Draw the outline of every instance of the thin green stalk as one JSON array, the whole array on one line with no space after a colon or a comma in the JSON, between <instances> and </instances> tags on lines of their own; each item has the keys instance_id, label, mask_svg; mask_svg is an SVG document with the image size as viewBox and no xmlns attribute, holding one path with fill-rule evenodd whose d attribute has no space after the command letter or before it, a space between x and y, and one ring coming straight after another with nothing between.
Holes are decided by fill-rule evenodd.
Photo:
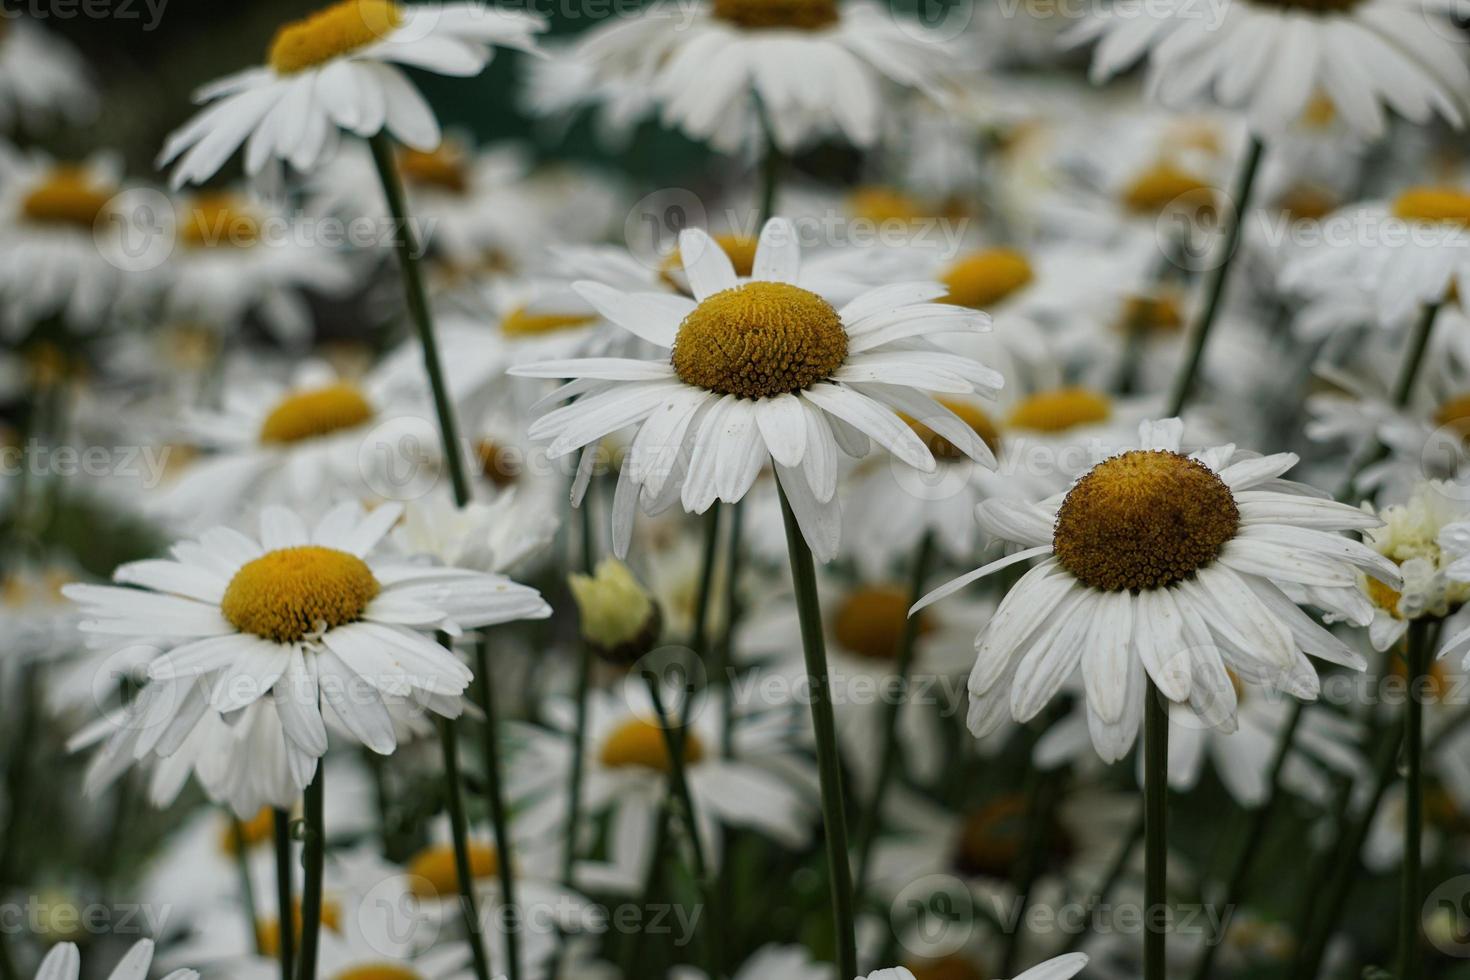
<instances>
[{"instance_id":1,"label":"thin green stalk","mask_svg":"<svg viewBox=\"0 0 1470 980\"><path fill-rule=\"evenodd\" d=\"M324 760L319 760L312 780L304 792L304 810L305 838L303 848L304 882L302 902L302 928L299 959L294 974L296 980L316 980L322 912L322 897L325 845L324 806ZM282 931L289 927L284 922Z\"/></svg>"},{"instance_id":2,"label":"thin green stalk","mask_svg":"<svg viewBox=\"0 0 1470 980\"><path fill-rule=\"evenodd\" d=\"M497 709L491 676L489 642L483 631L476 640L476 665L484 714L484 744L483 748L486 788L498 857L497 866L502 904L502 920L504 927L509 980L520 980L520 959L519 952L521 920L516 899L513 846L510 831L509 815L505 800L498 737Z\"/></svg>"},{"instance_id":3,"label":"thin green stalk","mask_svg":"<svg viewBox=\"0 0 1470 980\"><path fill-rule=\"evenodd\" d=\"M1150 678L1145 697L1145 718L1144 831L1145 843L1144 980L1166 980L1167 901L1168 721L1167 701Z\"/></svg>"},{"instance_id":4,"label":"thin green stalk","mask_svg":"<svg viewBox=\"0 0 1470 980\"><path fill-rule=\"evenodd\" d=\"M1165 417L1177 416L1183 411L1192 393L1193 383L1200 366L1208 339L1221 307L1228 274L1238 247L1241 229L1264 151L1264 145L1259 138L1253 138L1245 157L1233 192L1234 216L1226 230L1223 257L1219 266L1211 270L1206 287L1206 302L1200 317L1193 327L1184 363L1176 379Z\"/></svg>"},{"instance_id":5,"label":"thin green stalk","mask_svg":"<svg viewBox=\"0 0 1470 980\"><path fill-rule=\"evenodd\" d=\"M273 812L275 866L277 891L278 952L281 980L291 980L295 945L295 918L292 895L293 887L292 877L291 830L290 814L285 809L276 808Z\"/></svg>"},{"instance_id":6,"label":"thin green stalk","mask_svg":"<svg viewBox=\"0 0 1470 980\"><path fill-rule=\"evenodd\" d=\"M649 671L644 674L659 728L662 732L669 761L669 794L678 802L689 841L691 863L698 887L706 902L709 922L718 922L719 916L715 910L718 896L714 881L711 877L693 798L688 784L685 760L685 741L682 728L676 728L674 719L666 709L662 696L659 674ZM707 972L711 980L717 980L722 975L718 928L705 928L704 934L709 962Z\"/></svg>"},{"instance_id":7,"label":"thin green stalk","mask_svg":"<svg viewBox=\"0 0 1470 980\"><path fill-rule=\"evenodd\" d=\"M472 954L476 980L491 980L491 973L479 921L467 839L467 822L462 793L455 720L441 717L439 721L440 736L443 755L447 801L451 825L456 875L460 892L461 909Z\"/></svg>"},{"instance_id":8,"label":"thin green stalk","mask_svg":"<svg viewBox=\"0 0 1470 980\"><path fill-rule=\"evenodd\" d=\"M853 893L841 764L835 732L835 723L813 556L789 502L778 484L793 580L797 601L818 760L824 829L832 901L839 976L843 978L858 977Z\"/></svg>"},{"instance_id":9,"label":"thin green stalk","mask_svg":"<svg viewBox=\"0 0 1470 980\"><path fill-rule=\"evenodd\" d=\"M1398 965L1397 980L1417 980L1422 966L1419 943L1422 893L1421 839L1423 830L1423 689L1427 683L1431 650L1431 621L1417 618L1409 626L1407 648L1409 694L1405 707L1404 757L1405 765L1405 816L1398 946Z\"/></svg>"},{"instance_id":10,"label":"thin green stalk","mask_svg":"<svg viewBox=\"0 0 1470 980\"><path fill-rule=\"evenodd\" d=\"M37 681L38 669L35 664L24 664L19 671L19 701L15 709L19 717L12 736L11 751L5 775L6 826L0 848L0 891L17 884L17 864L21 850L19 843L26 809L22 802L27 798L33 767L31 763L32 753L26 750L34 743L38 721L38 705L40 701Z\"/></svg>"},{"instance_id":11,"label":"thin green stalk","mask_svg":"<svg viewBox=\"0 0 1470 980\"><path fill-rule=\"evenodd\" d=\"M1250 813L1245 835L1237 852L1224 897L1223 908L1227 914L1245 897L1247 880L1255 858L1258 854L1278 798L1281 785L1281 778L1291 746L1303 714L1304 702L1295 701L1285 726L1279 735L1270 771L1267 794L1263 802ZM1223 944L1223 934L1205 945L1193 975L1196 980L1208 980L1215 958Z\"/></svg>"},{"instance_id":12,"label":"thin green stalk","mask_svg":"<svg viewBox=\"0 0 1470 980\"><path fill-rule=\"evenodd\" d=\"M645 875L639 909L640 914L654 907L658 888L662 879L663 859L668 843L668 827L669 819L667 803L662 803L655 816L654 841ZM624 976L629 978L642 977L642 953L644 944L639 937L647 938L648 934L637 930L628 930L626 934L626 944L624 956L625 965Z\"/></svg>"},{"instance_id":13,"label":"thin green stalk","mask_svg":"<svg viewBox=\"0 0 1470 980\"><path fill-rule=\"evenodd\" d=\"M872 793L858 826L857 870L854 888L854 902L860 905L869 879L872 850L881 820L881 804L897 763L899 743L898 723L908 686L921 620L919 616L909 616L905 622L898 649L894 674L895 696L884 705L881 745L878 770ZM934 549L934 532L926 530L920 540L912 562L908 603L910 607L921 599Z\"/></svg>"},{"instance_id":14,"label":"thin green stalk","mask_svg":"<svg viewBox=\"0 0 1470 980\"><path fill-rule=\"evenodd\" d=\"M407 309L419 338L440 429L446 464L457 505L463 506L471 499L471 487L465 465L452 403L444 378L428 299L419 264L419 246L409 217L402 183L394 158L392 141L383 131L368 140L392 219L396 225L395 244L404 286Z\"/></svg>"},{"instance_id":15,"label":"thin green stalk","mask_svg":"<svg viewBox=\"0 0 1470 980\"><path fill-rule=\"evenodd\" d=\"M569 778L565 849L562 858L561 883L569 889L573 883L578 828L580 821L588 713L588 704L594 654L591 645L581 640L578 646L577 678L574 696L575 716L571 762ZM583 572L588 575L594 574L596 559L595 533L590 510L596 484L594 480L579 512L580 517L581 557Z\"/></svg>"},{"instance_id":16,"label":"thin green stalk","mask_svg":"<svg viewBox=\"0 0 1470 980\"><path fill-rule=\"evenodd\" d=\"M249 866L246 837L243 822L231 812L230 816L234 847L234 855L241 894L241 904L247 927L247 936L252 937L253 945L257 955L264 955L263 936L259 927L258 912Z\"/></svg>"},{"instance_id":17,"label":"thin green stalk","mask_svg":"<svg viewBox=\"0 0 1470 980\"><path fill-rule=\"evenodd\" d=\"M727 540L727 560L724 584L724 620L721 639L715 647L714 672L719 689L723 707L721 737L721 754L723 758L734 758L734 708L733 637L739 617L738 583L741 575L743 515L744 501L729 506L730 519Z\"/></svg>"},{"instance_id":18,"label":"thin green stalk","mask_svg":"<svg viewBox=\"0 0 1470 980\"><path fill-rule=\"evenodd\" d=\"M1311 889L1311 894L1326 899L1315 919L1315 923L1302 947L1292 975L1297 980L1316 980L1328 941L1340 923L1342 910L1346 903L1359 866L1359 856L1374 818L1388 790L1398 776L1398 760L1404 733L1402 721L1385 734L1379 749L1374 788L1367 804L1352 825L1328 851L1336 857L1325 866L1330 870L1325 886Z\"/></svg>"}]
</instances>

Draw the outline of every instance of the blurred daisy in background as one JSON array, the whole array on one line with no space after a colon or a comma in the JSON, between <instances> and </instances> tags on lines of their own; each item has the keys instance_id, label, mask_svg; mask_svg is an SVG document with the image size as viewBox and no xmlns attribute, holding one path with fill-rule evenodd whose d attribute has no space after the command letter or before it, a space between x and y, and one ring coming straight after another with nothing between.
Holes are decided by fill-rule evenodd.
<instances>
[{"instance_id":1,"label":"blurred daisy in background","mask_svg":"<svg viewBox=\"0 0 1470 980\"><path fill-rule=\"evenodd\" d=\"M10 11L0 25L0 132L47 130L59 122L75 125L88 122L96 115L99 103L95 85L86 62L68 43L40 25Z\"/></svg>"},{"instance_id":2,"label":"blurred daisy in background","mask_svg":"<svg viewBox=\"0 0 1470 980\"><path fill-rule=\"evenodd\" d=\"M299 172L310 172L336 149L339 127L366 139L384 130L408 147L430 152L440 143L440 126L431 108L405 73L404 65L448 76L477 76L492 58L495 46L534 51L534 36L546 28L541 17L464 2L401 5L390 0L341 0L307 17L283 26L270 44L266 65L227 76L196 92L196 100L210 105L170 136L158 158L160 168L176 161L170 181L175 187L208 181L243 144L246 148L244 165L247 175L259 175L269 161L284 161Z\"/></svg>"}]
</instances>

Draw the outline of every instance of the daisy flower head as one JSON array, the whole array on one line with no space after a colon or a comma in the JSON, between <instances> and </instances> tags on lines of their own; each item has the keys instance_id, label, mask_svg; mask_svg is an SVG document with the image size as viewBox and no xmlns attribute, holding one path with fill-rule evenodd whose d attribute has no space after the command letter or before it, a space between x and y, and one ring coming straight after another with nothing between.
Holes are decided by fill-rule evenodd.
<instances>
[{"instance_id":1,"label":"daisy flower head","mask_svg":"<svg viewBox=\"0 0 1470 980\"><path fill-rule=\"evenodd\" d=\"M440 142L440 129L435 114L404 72L408 66L448 76L473 77L482 71L498 45L533 52L535 34L546 28L541 17L468 2L401 4L388 0L340 0L324 9L280 28L269 47L266 64L222 78L195 93L198 102L210 105L169 137L157 161L160 167L177 160L171 179L173 186L207 181L244 144L246 174L258 175L270 160L288 162L296 171L310 172L334 150L340 129L367 139L385 131L410 148L429 151Z\"/></svg>"},{"instance_id":2,"label":"daisy flower head","mask_svg":"<svg viewBox=\"0 0 1470 980\"><path fill-rule=\"evenodd\" d=\"M81 959L77 944L70 942L61 942L52 947L37 969L34 980L78 980L81 973ZM142 938L130 948L109 975L108 980L146 980L154 953L154 941ZM179 969L168 974L163 980L198 980L199 973L190 969Z\"/></svg>"},{"instance_id":3,"label":"daisy flower head","mask_svg":"<svg viewBox=\"0 0 1470 980\"><path fill-rule=\"evenodd\" d=\"M592 83L644 86L661 106L661 121L730 154L756 144L766 125L779 148L788 152L824 136L837 135L862 148L876 144L894 99L887 90L915 90L939 100L962 69L957 51L945 36L866 0L709 0L689 9L670 4L654 5L638 18L591 31L577 49L582 61L593 66Z\"/></svg>"},{"instance_id":4,"label":"daisy flower head","mask_svg":"<svg viewBox=\"0 0 1470 980\"><path fill-rule=\"evenodd\" d=\"M1026 548L958 578L922 599L915 611L995 571L1034 558L1043 559L1016 582L976 641L977 659L969 680L971 731L981 738L1000 724L1008 712L1021 723L1032 719L1080 667L1092 741L1105 762L1122 758L1137 737L1148 676L1168 700L1188 703L1208 724L1222 723L1236 715L1236 695L1228 668L1247 681L1268 684L1308 699L1318 694L1319 681L1305 654L1361 670L1366 662L1297 607L1295 597L1358 622L1367 622L1358 585L1360 571L1396 589L1403 583L1396 566L1370 547L1332 532L1378 526L1378 518L1319 496L1303 485L1279 479L1298 459L1291 453L1255 457L1225 445L1186 455L1180 451L1183 423L1172 419L1140 424L1139 446L1100 462L1066 492L1036 504L1000 500L983 502L976 510L982 527Z\"/></svg>"},{"instance_id":5,"label":"daisy flower head","mask_svg":"<svg viewBox=\"0 0 1470 980\"><path fill-rule=\"evenodd\" d=\"M1320 94L1357 134L1375 138L1384 134L1387 108L1416 123L1428 123L1436 114L1458 127L1463 122L1464 94L1470 81L1451 4L1429 0L1225 0L1205 13L1185 0L1169 0L1163 4L1115 5L1088 18L1067 35L1073 43L1097 41L1090 70L1094 82L1104 81L1147 55L1149 96L1177 108L1205 100L1244 113L1253 130L1264 135L1280 133L1296 122Z\"/></svg>"},{"instance_id":6,"label":"daisy flower head","mask_svg":"<svg viewBox=\"0 0 1470 980\"><path fill-rule=\"evenodd\" d=\"M63 591L83 609L82 629L99 646L147 640L158 652L148 665L148 683L93 763L93 786L148 755L173 756L206 713L232 718L252 709L269 712L281 735L279 752L243 765L285 766L298 790L306 786L327 746L327 721L377 753L390 754L398 744L390 703L454 717L473 674L432 635L518 620L547 618L551 610L536 591L497 575L405 560L380 547L402 514L400 506L387 504L365 514L357 503L332 508L313 528L286 508L270 507L262 513L258 538L222 527L174 546L170 558L129 563L116 569L117 586L71 585Z\"/></svg>"},{"instance_id":7,"label":"daisy flower head","mask_svg":"<svg viewBox=\"0 0 1470 980\"><path fill-rule=\"evenodd\" d=\"M660 349L657 358L604 358L558 361L520 367L511 372L525 376L575 379L550 398L575 402L545 412L531 425L531 438L548 439L551 458L586 447L627 426L637 426L620 472L613 513L614 549L625 555L637 505L652 515L680 501L686 511L702 513L715 503L740 501L770 462L814 553L824 562L836 556L841 521L836 498L838 456L865 456L873 440L913 467L930 472L937 466L928 447L902 416L919 418L972 459L993 466L993 454L973 428L925 392L995 394L1003 382L998 373L970 359L942 351L929 339L934 335L985 328L989 317L976 311L932 302L946 292L940 283L903 283L872 289L838 308L799 284L801 253L793 224L777 217L763 227L748 278L740 278L726 253L703 231L685 230L679 250L693 296L623 292L591 281L577 284L578 291L610 321Z\"/></svg>"},{"instance_id":8,"label":"daisy flower head","mask_svg":"<svg viewBox=\"0 0 1470 980\"><path fill-rule=\"evenodd\" d=\"M96 90L84 60L68 43L31 20L18 18L9 11L0 25L0 128L9 133L19 129L34 130L59 120L71 124L84 123L96 113L98 103Z\"/></svg>"}]
</instances>

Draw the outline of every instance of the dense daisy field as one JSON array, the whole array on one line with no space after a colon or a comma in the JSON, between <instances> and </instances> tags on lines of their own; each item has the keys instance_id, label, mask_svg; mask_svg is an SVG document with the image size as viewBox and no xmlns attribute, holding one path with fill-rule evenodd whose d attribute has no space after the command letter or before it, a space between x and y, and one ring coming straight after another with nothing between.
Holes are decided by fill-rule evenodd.
<instances>
[{"instance_id":1,"label":"dense daisy field","mask_svg":"<svg viewBox=\"0 0 1470 980\"><path fill-rule=\"evenodd\" d=\"M341 0L169 6L168 0L23 0L0 15L0 980L1470 980L1470 143L1470 20L1453 0Z\"/></svg>"}]
</instances>

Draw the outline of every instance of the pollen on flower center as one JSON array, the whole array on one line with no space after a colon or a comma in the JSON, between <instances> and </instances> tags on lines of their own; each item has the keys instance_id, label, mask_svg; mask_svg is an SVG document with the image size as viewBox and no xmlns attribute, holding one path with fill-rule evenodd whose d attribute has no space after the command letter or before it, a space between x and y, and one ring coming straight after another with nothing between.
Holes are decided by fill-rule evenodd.
<instances>
[{"instance_id":1,"label":"pollen on flower center","mask_svg":"<svg viewBox=\"0 0 1470 980\"><path fill-rule=\"evenodd\" d=\"M1030 283L1035 278L1029 261L1023 253L1010 248L993 248L976 252L961 258L941 274L939 280L949 289L945 302L976 309L983 309L997 304Z\"/></svg>"},{"instance_id":2,"label":"pollen on flower center","mask_svg":"<svg viewBox=\"0 0 1470 980\"><path fill-rule=\"evenodd\" d=\"M1102 462L1082 477L1065 498L1055 523L1053 546L1057 560L1083 584L1105 591L1160 589L1189 577L1214 560L1239 529L1239 512L1229 487L1204 464L1172 451L1134 450Z\"/></svg>"},{"instance_id":3,"label":"pollen on flower center","mask_svg":"<svg viewBox=\"0 0 1470 980\"><path fill-rule=\"evenodd\" d=\"M599 758L603 765L612 768L640 767L666 773L670 772L670 762L664 732L659 726L637 717L620 724L603 742ZM693 731L686 729L683 733L684 762L689 765L698 764L704 757L703 743Z\"/></svg>"},{"instance_id":4,"label":"pollen on flower center","mask_svg":"<svg viewBox=\"0 0 1470 980\"><path fill-rule=\"evenodd\" d=\"M420 980L419 974L402 963L384 962L367 964L350 967L335 974L330 980Z\"/></svg>"},{"instance_id":5,"label":"pollen on flower center","mask_svg":"<svg viewBox=\"0 0 1470 980\"><path fill-rule=\"evenodd\" d=\"M359 558L346 552L314 545L277 549L241 566L230 582L221 601L221 610L226 619L238 629L279 643L295 642L312 633L356 621L381 588L369 567Z\"/></svg>"},{"instance_id":6,"label":"pollen on flower center","mask_svg":"<svg viewBox=\"0 0 1470 980\"><path fill-rule=\"evenodd\" d=\"M431 187L459 195L466 193L469 187L469 178L464 153L458 146L446 141L432 151L422 151L404 147L398 154L399 169L404 179L411 184Z\"/></svg>"},{"instance_id":7,"label":"pollen on flower center","mask_svg":"<svg viewBox=\"0 0 1470 980\"><path fill-rule=\"evenodd\" d=\"M320 65L378 42L400 25L403 19L403 9L388 0L343 0L305 18L283 26L276 34L269 49L268 62L278 74L289 75Z\"/></svg>"},{"instance_id":8,"label":"pollen on flower center","mask_svg":"<svg viewBox=\"0 0 1470 980\"><path fill-rule=\"evenodd\" d=\"M428 847L418 852L408 863L406 870L410 892L420 899L453 898L460 893L455 852L450 844L442 844ZM471 840L467 846L471 877L476 880L489 878L499 873L499 853L493 845Z\"/></svg>"},{"instance_id":9,"label":"pollen on flower center","mask_svg":"<svg viewBox=\"0 0 1470 980\"><path fill-rule=\"evenodd\" d=\"M672 364L681 381L718 393L756 399L800 391L831 376L842 364L848 351L848 338L841 319L831 305L814 293L786 283L757 281L708 296L680 324L672 354Z\"/></svg>"},{"instance_id":10,"label":"pollen on flower center","mask_svg":"<svg viewBox=\"0 0 1470 980\"><path fill-rule=\"evenodd\" d=\"M831 26L840 20L836 0L713 0L713 13L716 18L746 29L787 29L813 31Z\"/></svg>"},{"instance_id":11,"label":"pollen on flower center","mask_svg":"<svg viewBox=\"0 0 1470 980\"><path fill-rule=\"evenodd\" d=\"M65 225L92 229L100 213L106 208L115 190L99 184L80 167L59 167L44 180L29 191L21 201L22 216L28 221L40 224Z\"/></svg>"},{"instance_id":12,"label":"pollen on flower center","mask_svg":"<svg viewBox=\"0 0 1470 980\"><path fill-rule=\"evenodd\" d=\"M1396 198L1392 207L1393 214L1403 220L1421 222L1446 222L1470 228L1470 193L1451 187L1416 187L1405 191Z\"/></svg>"},{"instance_id":13,"label":"pollen on flower center","mask_svg":"<svg viewBox=\"0 0 1470 980\"><path fill-rule=\"evenodd\" d=\"M500 331L507 336L520 338L535 337L586 326L594 322L597 317L579 313L539 313L531 312L526 305L515 307L502 318L500 324Z\"/></svg>"},{"instance_id":14,"label":"pollen on flower center","mask_svg":"<svg viewBox=\"0 0 1470 980\"><path fill-rule=\"evenodd\" d=\"M877 585L856 589L844 597L833 618L833 636L842 648L867 660L893 660L897 658L905 626L910 598L905 590L895 586ZM931 629L931 623L921 613L917 629L921 635Z\"/></svg>"},{"instance_id":15,"label":"pollen on flower center","mask_svg":"<svg viewBox=\"0 0 1470 980\"><path fill-rule=\"evenodd\" d=\"M229 194L209 194L198 197L187 210L179 232L180 240L188 247L250 246L257 242L260 235L260 223L241 201Z\"/></svg>"},{"instance_id":16,"label":"pollen on flower center","mask_svg":"<svg viewBox=\"0 0 1470 980\"><path fill-rule=\"evenodd\" d=\"M344 383L336 383L319 388L294 393L286 397L268 414L261 427L259 438L263 444L288 444L362 425L374 417L373 408L364 395L354 386Z\"/></svg>"},{"instance_id":17,"label":"pollen on flower center","mask_svg":"<svg viewBox=\"0 0 1470 980\"><path fill-rule=\"evenodd\" d=\"M1177 333L1184 327L1184 317L1180 302L1175 296L1161 294L1153 296L1145 295L1132 295L1126 299L1117 325L1126 333Z\"/></svg>"},{"instance_id":18,"label":"pollen on flower center","mask_svg":"<svg viewBox=\"0 0 1470 980\"><path fill-rule=\"evenodd\" d=\"M226 822L221 835L219 843L222 852L229 855L237 854L243 845L247 849L272 841L274 836L274 810L269 807L262 807L256 814L247 820Z\"/></svg>"},{"instance_id":19,"label":"pollen on flower center","mask_svg":"<svg viewBox=\"0 0 1470 980\"><path fill-rule=\"evenodd\" d=\"M956 415L979 436L994 453L999 453L1001 444L1000 432L997 426L983 410L969 402L940 398L938 402ZM927 446L934 457L940 460L959 460L969 458L948 439L940 435L922 421L903 414L904 420Z\"/></svg>"},{"instance_id":20,"label":"pollen on flower center","mask_svg":"<svg viewBox=\"0 0 1470 980\"><path fill-rule=\"evenodd\" d=\"M1170 163L1162 162L1140 174L1124 188L1121 196L1124 207L1136 213L1146 215L1156 214L1178 203L1192 207L1213 202L1216 191L1198 177Z\"/></svg>"},{"instance_id":21,"label":"pollen on flower center","mask_svg":"<svg viewBox=\"0 0 1470 980\"><path fill-rule=\"evenodd\" d=\"M1106 395L1085 388L1073 387L1040 392L1021 400L1013 407L1008 424L1014 428L1047 433L1063 432L1078 426L1105 422L1111 417L1112 406Z\"/></svg>"}]
</instances>

